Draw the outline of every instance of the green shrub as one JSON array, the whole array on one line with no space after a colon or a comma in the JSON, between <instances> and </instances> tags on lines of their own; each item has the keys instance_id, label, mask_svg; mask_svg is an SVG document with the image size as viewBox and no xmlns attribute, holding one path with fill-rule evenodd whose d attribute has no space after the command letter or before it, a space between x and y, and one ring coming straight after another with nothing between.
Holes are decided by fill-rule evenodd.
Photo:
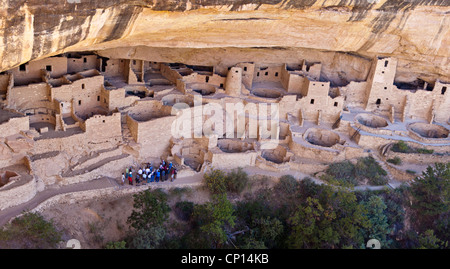
<instances>
[{"instance_id":1,"label":"green shrub","mask_svg":"<svg viewBox=\"0 0 450 269\"><path fill-rule=\"evenodd\" d=\"M351 181L354 176L355 170L355 166L349 161L344 161L342 162L336 163L329 165L328 170L327 168L326 173L333 176L338 180L346 179L347 180Z\"/></svg>"},{"instance_id":2,"label":"green shrub","mask_svg":"<svg viewBox=\"0 0 450 269\"><path fill-rule=\"evenodd\" d=\"M388 183L388 178L384 176L376 175L378 176L372 177L374 178L369 178L369 184L372 185L378 186L385 185Z\"/></svg>"},{"instance_id":3,"label":"green shrub","mask_svg":"<svg viewBox=\"0 0 450 269\"><path fill-rule=\"evenodd\" d=\"M417 151L418 153L427 154L433 154L434 150L431 150L423 148L418 148Z\"/></svg>"},{"instance_id":4,"label":"green shrub","mask_svg":"<svg viewBox=\"0 0 450 269\"><path fill-rule=\"evenodd\" d=\"M300 186L299 183L293 176L289 175L282 175L279 180L274 187L274 189L280 193L282 195L287 195L289 196L295 194Z\"/></svg>"},{"instance_id":5,"label":"green shrub","mask_svg":"<svg viewBox=\"0 0 450 269\"><path fill-rule=\"evenodd\" d=\"M206 186L206 187L211 194L221 194L226 193L227 188L226 177L226 173L218 169L214 169L209 172L204 174L204 176L203 181Z\"/></svg>"},{"instance_id":6,"label":"green shrub","mask_svg":"<svg viewBox=\"0 0 450 269\"><path fill-rule=\"evenodd\" d=\"M105 247L107 249L126 249L126 242L124 241L117 241L115 242L108 242Z\"/></svg>"},{"instance_id":7,"label":"green shrub","mask_svg":"<svg viewBox=\"0 0 450 269\"><path fill-rule=\"evenodd\" d=\"M370 156L368 157L358 159L357 163L355 167L355 176L359 179L368 178L366 179L372 180L376 180L378 175L379 176L386 176L387 172L383 169L373 157Z\"/></svg>"},{"instance_id":8,"label":"green shrub","mask_svg":"<svg viewBox=\"0 0 450 269\"><path fill-rule=\"evenodd\" d=\"M227 190L231 192L233 192L239 194L244 190L248 183L249 179L248 175L240 166L238 169L234 169L230 172L227 174L226 179Z\"/></svg>"},{"instance_id":9,"label":"green shrub","mask_svg":"<svg viewBox=\"0 0 450 269\"><path fill-rule=\"evenodd\" d=\"M402 162L401 158L399 158L398 156L390 159L387 159L387 162L397 165L400 165Z\"/></svg>"},{"instance_id":10,"label":"green shrub","mask_svg":"<svg viewBox=\"0 0 450 269\"><path fill-rule=\"evenodd\" d=\"M395 152L407 153L411 153L415 151L414 150L408 146L406 142L402 141L400 141L393 145L392 150Z\"/></svg>"},{"instance_id":11,"label":"green shrub","mask_svg":"<svg viewBox=\"0 0 450 269\"><path fill-rule=\"evenodd\" d=\"M350 186L354 186L352 187L359 185L359 183L356 179L356 178L352 176L350 177L337 179L332 175L326 174L319 177L320 179L329 183L333 185L344 186L348 187Z\"/></svg>"}]
</instances>

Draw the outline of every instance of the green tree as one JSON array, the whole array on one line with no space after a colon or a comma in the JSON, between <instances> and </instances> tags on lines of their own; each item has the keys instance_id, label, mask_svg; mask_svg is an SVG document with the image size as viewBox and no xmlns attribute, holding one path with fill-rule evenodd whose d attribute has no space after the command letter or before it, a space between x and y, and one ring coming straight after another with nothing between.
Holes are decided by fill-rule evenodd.
<instances>
[{"instance_id":1,"label":"green tree","mask_svg":"<svg viewBox=\"0 0 450 269\"><path fill-rule=\"evenodd\" d=\"M334 209L336 216L336 220L332 222L333 229L337 231L340 238L338 247L341 248L345 246L349 247L351 246L358 247L364 244L364 238L361 232L361 228L367 228L370 224L368 221L366 214L367 214L365 207L358 202L355 192L342 188L338 188L331 196L328 201L329 206Z\"/></svg>"},{"instance_id":2,"label":"green tree","mask_svg":"<svg viewBox=\"0 0 450 269\"><path fill-rule=\"evenodd\" d=\"M441 215L446 214L450 211L450 163L437 163L433 166L428 166L426 170L422 172L421 176L417 177L411 185L411 193L413 197L412 207L415 212L416 217L419 221L415 223L420 224L420 227L424 227L423 230L433 226L434 221L440 218Z\"/></svg>"},{"instance_id":3,"label":"green tree","mask_svg":"<svg viewBox=\"0 0 450 269\"><path fill-rule=\"evenodd\" d=\"M234 227L236 218L234 215L234 211L233 206L224 193L219 195L214 195L212 201L213 202L208 202L203 205L198 205L194 206L194 216L196 219L201 231L205 233L211 240L214 246L219 246L223 244L227 241L227 230L228 230Z\"/></svg>"},{"instance_id":4,"label":"green tree","mask_svg":"<svg viewBox=\"0 0 450 269\"><path fill-rule=\"evenodd\" d=\"M259 241L253 237L249 237L245 239L244 244L240 245L240 248L243 249L269 249L265 246L264 242L260 241Z\"/></svg>"},{"instance_id":5,"label":"green tree","mask_svg":"<svg viewBox=\"0 0 450 269\"><path fill-rule=\"evenodd\" d=\"M332 223L336 218L335 212L330 208L325 208L320 204L318 199L308 197L305 204L299 207L288 220L289 223L292 227L292 231L289 239L291 248L326 248L338 243L339 241L339 236L336 231L332 227Z\"/></svg>"},{"instance_id":6,"label":"green tree","mask_svg":"<svg viewBox=\"0 0 450 269\"><path fill-rule=\"evenodd\" d=\"M153 191L149 190L144 191L137 194L133 195L134 199L133 210L127 221L134 229L139 230L149 230L157 226L162 226L169 216L170 208L167 202L167 195L159 189Z\"/></svg>"},{"instance_id":7,"label":"green tree","mask_svg":"<svg viewBox=\"0 0 450 269\"><path fill-rule=\"evenodd\" d=\"M428 230L423 233L424 234L419 235L419 240L418 238L419 244L419 249L439 249L444 248L448 246L448 242L444 242L435 236L433 230Z\"/></svg>"},{"instance_id":8,"label":"green tree","mask_svg":"<svg viewBox=\"0 0 450 269\"><path fill-rule=\"evenodd\" d=\"M371 239L375 239L379 240L383 248L388 248L391 242L387 237L388 234L392 232L389 226L387 217L385 213L387 207L383 200L380 196L373 195L365 202L363 204L367 211L366 217L368 217L369 225L366 229L363 229L367 240Z\"/></svg>"},{"instance_id":9,"label":"green tree","mask_svg":"<svg viewBox=\"0 0 450 269\"><path fill-rule=\"evenodd\" d=\"M272 218L267 216L268 217L263 217L253 220L253 228L256 233L256 239L264 243L264 245L270 248L275 247L277 238L282 234L284 230L284 226L280 220L276 218Z\"/></svg>"},{"instance_id":10,"label":"green tree","mask_svg":"<svg viewBox=\"0 0 450 269\"><path fill-rule=\"evenodd\" d=\"M133 236L130 241L130 248L135 249L157 249L160 245L160 243L164 240L166 233L165 228L161 226L155 226L153 227L148 227L144 229L140 229L136 231L136 232Z\"/></svg>"}]
</instances>

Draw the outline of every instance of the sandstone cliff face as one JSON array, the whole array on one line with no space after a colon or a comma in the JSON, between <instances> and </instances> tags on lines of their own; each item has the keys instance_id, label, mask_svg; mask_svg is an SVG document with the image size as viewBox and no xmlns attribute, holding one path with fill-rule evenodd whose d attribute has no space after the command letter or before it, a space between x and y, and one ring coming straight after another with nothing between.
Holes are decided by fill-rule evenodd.
<instances>
[{"instance_id":1,"label":"sandstone cliff face","mask_svg":"<svg viewBox=\"0 0 450 269\"><path fill-rule=\"evenodd\" d=\"M398 80L410 81L416 76L426 80L450 80L450 4L448 0L255 0L43 0L1 0L0 21L0 70L6 70L33 59L41 58L67 51L78 51L95 50L106 55L124 53L116 56L128 58L137 53L137 47L144 58L146 53L173 62L186 60L220 63L235 56L217 52L229 47L233 51L249 52L255 57L252 61L264 60L268 52L272 54L271 62L289 62L301 57L310 58L335 59L328 66L346 65L357 62L361 65L351 69L345 68L344 73L356 73L365 69L369 58L376 56L393 56L399 59ZM349 52L353 58L348 62L337 60L348 59ZM203 55L201 48L208 48ZM119 47L125 50L111 50ZM186 50L192 52L186 56Z\"/></svg>"}]
</instances>

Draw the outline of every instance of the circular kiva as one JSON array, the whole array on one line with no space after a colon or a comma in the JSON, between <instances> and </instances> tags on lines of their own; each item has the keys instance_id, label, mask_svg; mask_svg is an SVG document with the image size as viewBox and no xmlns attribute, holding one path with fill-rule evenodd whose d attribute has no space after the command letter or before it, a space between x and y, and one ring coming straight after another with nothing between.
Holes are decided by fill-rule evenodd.
<instances>
[{"instance_id":1,"label":"circular kiva","mask_svg":"<svg viewBox=\"0 0 450 269\"><path fill-rule=\"evenodd\" d=\"M361 124L371 128L380 128L388 126L388 121L383 118L379 116L368 114L360 114L356 116L356 120Z\"/></svg>"},{"instance_id":2,"label":"circular kiva","mask_svg":"<svg viewBox=\"0 0 450 269\"><path fill-rule=\"evenodd\" d=\"M336 144L340 141L340 136L336 133L325 129L315 128L310 128L304 133L305 140L312 144L325 147L330 147Z\"/></svg>"},{"instance_id":3,"label":"circular kiva","mask_svg":"<svg viewBox=\"0 0 450 269\"><path fill-rule=\"evenodd\" d=\"M432 124L417 122L418 123L413 123L409 125L409 128L415 133L425 138L447 138L449 134L449 130L442 126L434 124Z\"/></svg>"}]
</instances>

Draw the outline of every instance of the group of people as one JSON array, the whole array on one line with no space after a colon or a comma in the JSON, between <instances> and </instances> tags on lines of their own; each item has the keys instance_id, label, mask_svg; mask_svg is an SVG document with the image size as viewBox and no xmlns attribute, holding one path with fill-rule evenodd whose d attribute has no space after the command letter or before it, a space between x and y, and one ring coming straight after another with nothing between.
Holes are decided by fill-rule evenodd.
<instances>
[{"instance_id":1,"label":"group of people","mask_svg":"<svg viewBox=\"0 0 450 269\"><path fill-rule=\"evenodd\" d=\"M157 167L153 167L152 163L148 163L144 166L139 168L137 171L132 169L133 167L126 168L125 173L122 173L122 185L126 184L125 183L126 179L128 179L129 185L133 185L133 176L135 173L135 179L136 185L141 184L141 180L143 184L154 182L159 182L159 181L163 182L169 180L169 177L171 182L176 179L177 171L176 167L171 162L167 163L164 159Z\"/></svg>"}]
</instances>

